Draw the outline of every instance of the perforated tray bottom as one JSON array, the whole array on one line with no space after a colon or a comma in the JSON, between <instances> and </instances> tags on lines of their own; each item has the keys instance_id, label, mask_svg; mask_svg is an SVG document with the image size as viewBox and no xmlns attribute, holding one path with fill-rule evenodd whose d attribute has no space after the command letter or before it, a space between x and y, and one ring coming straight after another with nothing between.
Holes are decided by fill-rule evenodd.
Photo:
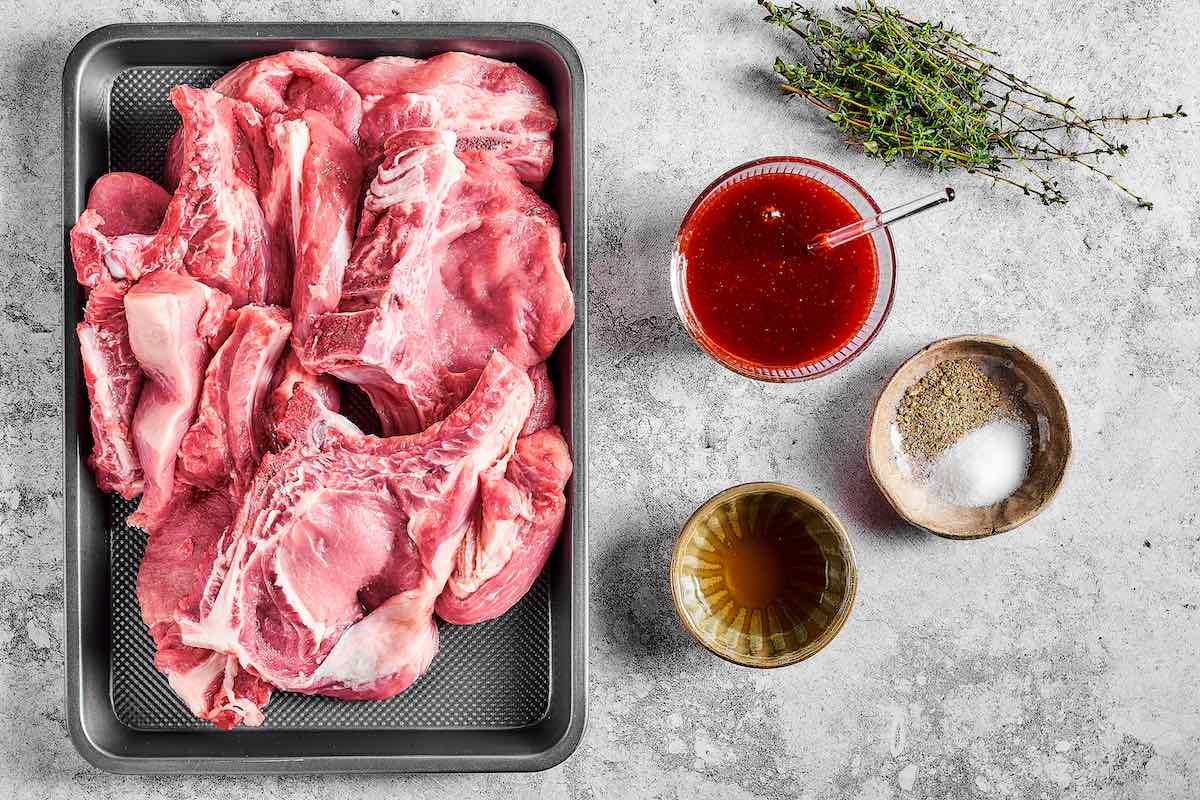
<instances>
[{"instance_id":1,"label":"perforated tray bottom","mask_svg":"<svg viewBox=\"0 0 1200 800\"><path fill-rule=\"evenodd\" d=\"M440 650L427 673L405 692L389 700L356 702L278 692L272 696L261 730L308 729L514 728L534 724L547 713L550 697L550 593L545 572L524 599L500 619L471 626L440 625ZM213 727L193 717L153 665L154 645L138 609L135 581L145 544L145 534L124 524L133 505L114 494L109 497L107 530L110 542L112 639L111 698L118 720L131 727L146 730L181 730ZM203 87L211 84L225 70L208 67L186 68L134 68L120 73L114 82L110 97L109 170L136 172L161 181L166 143L180 122L167 97L171 86L182 83ZM345 401L347 414L365 424L369 415L359 397L349 394Z\"/></svg>"}]
</instances>

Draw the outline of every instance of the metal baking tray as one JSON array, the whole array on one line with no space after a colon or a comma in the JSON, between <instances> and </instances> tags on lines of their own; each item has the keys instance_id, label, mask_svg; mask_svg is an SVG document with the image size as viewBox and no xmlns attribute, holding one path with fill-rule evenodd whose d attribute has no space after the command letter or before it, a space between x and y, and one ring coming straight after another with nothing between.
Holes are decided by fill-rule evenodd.
<instances>
[{"instance_id":1,"label":"metal baking tray","mask_svg":"<svg viewBox=\"0 0 1200 800\"><path fill-rule=\"evenodd\" d=\"M114 25L91 32L72 50L64 69L64 162L65 534L68 713L70 736L83 757L104 770L126 773L257 773L539 770L558 764L576 748L585 725L587 664L586 410L586 202L583 68L574 46L557 31L540 25L492 23L366 24L296 24ZM166 96L174 83L206 85L238 62L289 49L317 50L331 55L368 58L388 54L422 57L455 49L516 62L546 84L559 115L554 166L544 193L560 214L567 251L565 262L577 302L575 324L550 361L559 394L559 420L571 447L575 467L562 539L540 579L522 602L501 619L473 626L442 626L442 648L427 674L402 695L387 701L355 702L275 692L262 727L222 732L192 717L151 664L153 646L139 615L133 585L145 538L124 523L130 504L99 492L85 461L92 446L75 329L85 296L75 282L66 235L83 207L90 184L107 170L129 170L160 178L166 142L179 121Z\"/></svg>"}]
</instances>

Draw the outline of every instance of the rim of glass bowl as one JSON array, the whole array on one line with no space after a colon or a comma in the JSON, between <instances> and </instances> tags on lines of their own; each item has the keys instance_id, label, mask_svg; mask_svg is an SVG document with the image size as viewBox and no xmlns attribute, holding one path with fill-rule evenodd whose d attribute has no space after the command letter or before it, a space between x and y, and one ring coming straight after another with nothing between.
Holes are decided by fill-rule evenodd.
<instances>
[{"instance_id":1,"label":"rim of glass bowl","mask_svg":"<svg viewBox=\"0 0 1200 800\"><path fill-rule=\"evenodd\" d=\"M761 174L776 173L802 174L820 181L845 198L863 218L880 213L882 209L860 184L838 169L819 161L797 156L771 156L754 160L732 168L717 178L700 193L684 215L673 243L671 266L671 286L676 311L689 334L699 347L723 366L745 377L768 382L790 382L814 379L831 373L851 362L874 340L888 316L893 302L896 278L896 262L893 240L887 228L870 233L874 246L878 279L874 300L864 323L848 343L834 353L820 360L792 367L765 367L738 357L719 345L705 334L692 312L685 285L686 261L681 252L681 242L688 223L706 200L733 183Z\"/></svg>"}]
</instances>

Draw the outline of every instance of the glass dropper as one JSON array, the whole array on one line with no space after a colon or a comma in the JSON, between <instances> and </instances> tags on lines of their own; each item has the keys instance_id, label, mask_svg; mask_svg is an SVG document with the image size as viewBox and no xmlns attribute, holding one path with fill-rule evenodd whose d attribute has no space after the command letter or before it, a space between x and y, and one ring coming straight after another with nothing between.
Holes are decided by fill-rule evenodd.
<instances>
[{"instance_id":1,"label":"glass dropper","mask_svg":"<svg viewBox=\"0 0 1200 800\"><path fill-rule=\"evenodd\" d=\"M901 220L954 200L955 194L953 187L947 186L942 189L882 212L875 216L855 222L832 231L819 234L807 244L809 252L822 252L836 247L891 225Z\"/></svg>"}]
</instances>

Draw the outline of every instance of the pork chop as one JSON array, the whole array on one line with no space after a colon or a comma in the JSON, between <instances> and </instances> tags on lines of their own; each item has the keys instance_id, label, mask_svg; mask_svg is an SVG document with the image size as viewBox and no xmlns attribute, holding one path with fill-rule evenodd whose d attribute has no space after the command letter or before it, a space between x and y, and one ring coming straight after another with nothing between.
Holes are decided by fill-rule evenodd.
<instances>
[{"instance_id":1,"label":"pork chop","mask_svg":"<svg viewBox=\"0 0 1200 800\"><path fill-rule=\"evenodd\" d=\"M518 439L514 453L505 470L483 474L479 516L464 537L456 555L454 571L436 603L436 614L449 623L468 624L495 618L506 612L526 594L547 562L560 534L566 506L564 489L573 469L565 440L557 427L550 427Z\"/></svg>"},{"instance_id":2,"label":"pork chop","mask_svg":"<svg viewBox=\"0 0 1200 800\"><path fill-rule=\"evenodd\" d=\"M452 133L415 128L395 135L388 143L388 155L370 186L359 228L359 235L346 270L339 312L318 317L302 360L310 368L364 386L387 434L413 433L444 417L461 398L495 348L523 370L544 361L573 322L573 300L561 260L562 244L555 213L519 181L512 169L487 153L469 152L454 156Z\"/></svg>"},{"instance_id":3,"label":"pork chop","mask_svg":"<svg viewBox=\"0 0 1200 800\"><path fill-rule=\"evenodd\" d=\"M361 150L371 166L384 158L386 141L397 131L420 127L439 127L455 132L458 151L488 151L514 168L521 179L537 188L544 182L553 161L552 135L558 121L544 86L515 64L461 52L447 52L425 60L396 56L379 57L348 73L347 80L362 96L363 116L359 132Z\"/></svg>"},{"instance_id":4,"label":"pork chop","mask_svg":"<svg viewBox=\"0 0 1200 800\"><path fill-rule=\"evenodd\" d=\"M230 653L259 676L281 689L353 699L379 699L401 692L426 670L438 646L433 607L453 568L455 554L479 500L480 475L503 467L532 404L532 389L524 373L497 353L482 372L476 389L447 419L414 436L386 438L328 435L316 448L299 441L264 461L216 560L195 610L177 614L184 644Z\"/></svg>"}]
</instances>

